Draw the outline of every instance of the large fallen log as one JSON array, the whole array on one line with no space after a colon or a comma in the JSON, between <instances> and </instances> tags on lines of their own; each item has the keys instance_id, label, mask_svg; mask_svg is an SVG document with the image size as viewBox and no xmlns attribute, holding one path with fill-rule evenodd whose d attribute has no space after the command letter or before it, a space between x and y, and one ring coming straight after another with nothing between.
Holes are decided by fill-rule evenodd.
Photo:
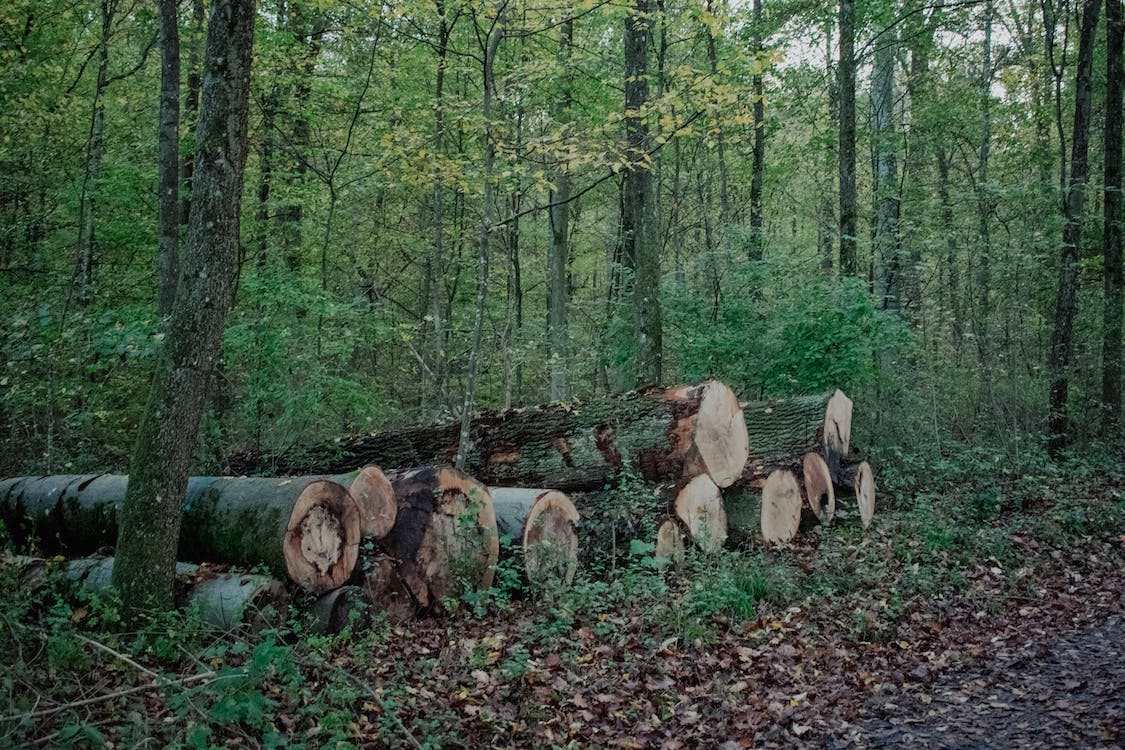
<instances>
[{"instance_id":1,"label":"large fallen log","mask_svg":"<svg viewBox=\"0 0 1125 750\"><path fill-rule=\"evenodd\" d=\"M177 559L195 562L225 563L247 568L261 565L315 593L339 587L351 576L356 563L361 532L360 510L345 488L335 482L315 477L268 479L192 477L188 484ZM0 483L0 516L18 548L33 548L39 553L80 557L114 545L117 537L116 512L124 498L129 477L121 475L56 475L7 479Z\"/></svg>"},{"instance_id":2,"label":"large fallen log","mask_svg":"<svg viewBox=\"0 0 1125 750\"><path fill-rule=\"evenodd\" d=\"M567 586L572 582L577 568L578 538L574 525L579 521L579 514L570 498L560 491L529 488L502 488L494 487L489 489L494 503L499 534L510 536L522 551L525 575L532 586Z\"/></svg>"},{"instance_id":3,"label":"large fallen log","mask_svg":"<svg viewBox=\"0 0 1125 750\"><path fill-rule=\"evenodd\" d=\"M409 592L417 609L422 612L440 609L444 597L462 594L469 589L483 590L491 587L499 551L497 523L492 498L487 488L468 475L451 468L426 467L388 473L398 504L396 521L380 546L395 561L394 572ZM370 586L376 606L381 606L378 590L379 586L393 588L393 583L381 580L378 586Z\"/></svg>"},{"instance_id":4,"label":"large fallen log","mask_svg":"<svg viewBox=\"0 0 1125 750\"><path fill-rule=\"evenodd\" d=\"M216 569L211 566L178 562L176 566L176 605L182 609L196 608L203 621L223 631L242 628L259 629L264 626L275 626L283 623L287 615L286 605L289 600L285 587L280 581L270 576ZM0 564L20 570L24 585L31 589L42 585L52 570L57 570L68 579L92 592L104 591L111 585L114 557L81 558L70 560L51 560L22 556L9 558L0 558Z\"/></svg>"},{"instance_id":5,"label":"large fallen log","mask_svg":"<svg viewBox=\"0 0 1125 750\"><path fill-rule=\"evenodd\" d=\"M627 468L649 481L674 481L706 472L719 487L726 487L742 475L748 453L746 427L737 398L724 383L709 381L699 385L665 389L655 388L587 402L561 403L481 414L472 422L466 470L481 481L494 486L549 487L565 491L601 489ZM367 463L396 467L454 463L461 425L453 423L388 431L281 455L245 454L231 458L227 469L236 474L299 474L307 472L340 472Z\"/></svg>"},{"instance_id":6,"label":"large fallen log","mask_svg":"<svg viewBox=\"0 0 1125 750\"><path fill-rule=\"evenodd\" d=\"M761 487L770 473L777 469L801 470L804 455L814 451L822 456L834 481L838 483L844 460L850 450L852 403L841 390L834 392L747 403L742 404L750 442L750 455L742 479L743 483Z\"/></svg>"}]
</instances>

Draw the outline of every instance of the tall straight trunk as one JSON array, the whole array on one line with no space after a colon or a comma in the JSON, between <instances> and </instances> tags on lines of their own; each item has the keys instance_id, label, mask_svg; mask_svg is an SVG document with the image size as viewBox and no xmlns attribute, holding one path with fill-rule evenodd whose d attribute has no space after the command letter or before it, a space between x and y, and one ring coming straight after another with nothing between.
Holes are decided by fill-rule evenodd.
<instances>
[{"instance_id":1,"label":"tall straight trunk","mask_svg":"<svg viewBox=\"0 0 1125 750\"><path fill-rule=\"evenodd\" d=\"M917 215L913 217L908 216L909 227L920 228L924 217L922 212L926 202L925 179L931 152L929 140L930 135L927 119L927 101L931 95L929 68L936 24L930 18L922 19L922 27L912 35L910 45L910 73L907 80L907 93L911 111L910 143L904 168L913 200L913 210ZM916 320L920 317L922 251L923 239L912 230L909 242L909 261L902 273L904 306L913 312L911 319Z\"/></svg>"},{"instance_id":2,"label":"tall straight trunk","mask_svg":"<svg viewBox=\"0 0 1125 750\"><path fill-rule=\"evenodd\" d=\"M446 288L444 274L446 259L445 200L444 176L438 166L433 174L432 201L433 243L428 260L429 313L432 327L432 385L434 401L443 404L448 402L447 381L447 334L444 311ZM440 19L437 43L437 64L434 99L434 119L433 152L439 160L445 146L445 82L448 47L451 31L447 17L444 0L436 0L436 7Z\"/></svg>"},{"instance_id":3,"label":"tall straight trunk","mask_svg":"<svg viewBox=\"0 0 1125 750\"><path fill-rule=\"evenodd\" d=\"M994 8L992 0L988 0L985 7L985 19L982 66L981 72L979 98L981 132L979 145L976 187L979 230L977 263L974 282L976 286L976 313L973 319L981 375L986 387L990 381L991 362L989 353L990 343L989 331L991 312L991 216L994 202L989 179L992 131L991 109L993 72L992 55L992 37Z\"/></svg>"},{"instance_id":4,"label":"tall straight trunk","mask_svg":"<svg viewBox=\"0 0 1125 750\"><path fill-rule=\"evenodd\" d=\"M1091 114L1092 67L1101 0L1084 0L1082 25L1080 36L1075 87L1075 111L1073 128L1071 164L1061 251L1054 329L1048 363L1050 379L1048 430L1048 451L1057 456L1067 446L1069 372L1073 327L1077 304L1077 276L1080 253L1081 231L1087 173L1087 159Z\"/></svg>"},{"instance_id":5,"label":"tall straight trunk","mask_svg":"<svg viewBox=\"0 0 1125 750\"><path fill-rule=\"evenodd\" d=\"M78 238L79 250L78 282L79 286L78 300L81 305L90 304L93 296L93 280L95 261L95 231L94 227L96 194L101 176L104 145L105 114L104 93L108 83L109 46L117 8L117 0L101 0L100 7L101 32L97 51L98 63L86 150L85 165L80 197Z\"/></svg>"},{"instance_id":6,"label":"tall straight trunk","mask_svg":"<svg viewBox=\"0 0 1125 750\"><path fill-rule=\"evenodd\" d=\"M879 277L879 293L885 310L898 310L901 306L901 266L899 232L899 186L897 156L897 134L894 118L894 71L897 49L897 32L892 30L879 44L876 50L872 80L872 111L875 145L875 173L874 188L876 203L875 248Z\"/></svg>"},{"instance_id":7,"label":"tall straight trunk","mask_svg":"<svg viewBox=\"0 0 1125 750\"><path fill-rule=\"evenodd\" d=\"M818 236L822 269L826 272L830 272L834 265L834 240L837 228L836 211L835 178L839 161L838 152L838 142L834 140L825 150L824 180L819 209ZM826 79L828 83L828 108L829 122L835 124L839 122L839 106L838 83L832 67L832 57L831 53L834 23L828 21L825 37L825 51Z\"/></svg>"},{"instance_id":8,"label":"tall straight trunk","mask_svg":"<svg viewBox=\"0 0 1125 750\"><path fill-rule=\"evenodd\" d=\"M121 511L113 583L120 593L126 612L135 617L152 610L167 610L172 604L175 561L187 484L211 378L211 370L220 348L238 249L241 189L245 162L251 58L255 12L253 0L212 0L208 27L196 161L194 206L185 246L183 282L176 297L160 359L130 461L130 481Z\"/></svg>"},{"instance_id":9,"label":"tall straight trunk","mask_svg":"<svg viewBox=\"0 0 1125 750\"><path fill-rule=\"evenodd\" d=\"M198 117L201 82L201 70L203 54L202 48L205 30L206 12L203 0L192 0L192 20L190 40L188 47L188 64L189 68L187 82L188 89L184 104L184 118L188 134L188 146L193 145L196 131L196 122ZM191 192L193 185L194 163L194 150L188 147L183 154L181 170L183 195L180 216L181 225L186 227L190 222ZM263 150L268 142L267 137L263 141Z\"/></svg>"},{"instance_id":10,"label":"tall straight trunk","mask_svg":"<svg viewBox=\"0 0 1125 750\"><path fill-rule=\"evenodd\" d=\"M158 157L159 167L158 211L157 312L160 319L165 319L171 312L178 282L180 207L179 184L180 50L179 32L176 0L159 0L158 6L161 54L161 84L159 110Z\"/></svg>"},{"instance_id":11,"label":"tall straight trunk","mask_svg":"<svg viewBox=\"0 0 1125 750\"><path fill-rule=\"evenodd\" d=\"M625 175L623 202L623 252L626 266L633 270L632 293L634 311L635 377L638 383L660 383L662 375L662 331L660 289L660 250L657 233L655 203L651 166L651 139L645 116L649 99L647 49L652 30L651 6L649 0L634 0L629 9L625 24L624 43L625 73L626 146L629 160Z\"/></svg>"},{"instance_id":12,"label":"tall straight trunk","mask_svg":"<svg viewBox=\"0 0 1125 750\"><path fill-rule=\"evenodd\" d=\"M549 215L551 235L547 274L547 321L550 352L550 400L555 403L570 398L567 375L569 362L567 316L569 300L569 285L568 281L569 251L570 181L569 164L564 158L554 173L554 188ZM568 118L571 101L571 87L570 62L573 43L573 20L568 18L562 23L558 59L561 76L561 91L555 115L558 122L563 124L565 135L569 136Z\"/></svg>"},{"instance_id":13,"label":"tall straight trunk","mask_svg":"<svg viewBox=\"0 0 1125 750\"><path fill-rule=\"evenodd\" d=\"M837 70L839 102L839 169L840 233L839 266L842 275L855 276L857 269L856 249L857 237L856 144L855 81L856 77L855 44L855 0L840 0L839 13L839 61Z\"/></svg>"},{"instance_id":14,"label":"tall straight trunk","mask_svg":"<svg viewBox=\"0 0 1125 750\"><path fill-rule=\"evenodd\" d=\"M753 108L754 142L750 202L750 216L751 238L749 254L750 260L761 260L764 252L764 221L762 209L762 198L764 178L765 143L764 102L764 78L760 67L763 63L762 25L763 21L762 0L753 0L753 11L754 43L759 62L752 80L754 101ZM723 186L724 200L726 191L724 174Z\"/></svg>"},{"instance_id":15,"label":"tall straight trunk","mask_svg":"<svg viewBox=\"0 0 1125 750\"><path fill-rule=\"evenodd\" d=\"M479 357L482 344L490 261L490 243L493 226L495 192L494 177L496 156L496 143L493 130L492 111L495 88L494 66L504 33L503 26L507 0L499 0L496 9L496 16L486 36L482 67L482 88L481 111L485 129L485 156L483 174L483 191L478 244L478 277L475 303L473 336L467 364L461 410L461 424L455 468L464 469L471 443L470 436Z\"/></svg>"},{"instance_id":16,"label":"tall straight trunk","mask_svg":"<svg viewBox=\"0 0 1125 750\"><path fill-rule=\"evenodd\" d=\"M1104 158L1105 197L1104 202L1104 285L1102 398L1104 411L1103 431L1106 436L1114 435L1121 422L1122 396L1121 384L1122 352L1123 281L1122 256L1122 116L1125 69L1122 58L1123 36L1125 29L1122 0L1106 0L1107 38L1107 59L1106 112Z\"/></svg>"},{"instance_id":17,"label":"tall straight trunk","mask_svg":"<svg viewBox=\"0 0 1125 750\"><path fill-rule=\"evenodd\" d=\"M948 292L950 301L951 325L951 338L955 352L960 355L963 338L963 304L960 283L960 261L958 257L953 208L949 191L949 168L950 158L942 147L937 152L938 168L938 189L941 208L941 225L946 244L945 269L947 273Z\"/></svg>"},{"instance_id":18,"label":"tall straight trunk","mask_svg":"<svg viewBox=\"0 0 1125 750\"><path fill-rule=\"evenodd\" d=\"M732 222L732 212L729 191L729 181L724 132L721 123L716 123L716 153L719 176L720 218L721 231L725 231ZM719 59L718 44L714 26L706 26L708 55L712 85L719 86L718 63ZM755 0L754 21L756 29L760 28L761 20L761 0ZM715 0L707 0L707 9L712 16L716 16ZM756 48L759 56L761 52L760 31L755 30ZM755 104L755 127L759 127L757 104ZM761 94L755 86L756 103L761 101ZM753 186L752 186L751 207L752 212L754 205ZM759 186L758 200L760 213L760 184ZM756 76L755 84L759 83Z\"/></svg>"}]
</instances>

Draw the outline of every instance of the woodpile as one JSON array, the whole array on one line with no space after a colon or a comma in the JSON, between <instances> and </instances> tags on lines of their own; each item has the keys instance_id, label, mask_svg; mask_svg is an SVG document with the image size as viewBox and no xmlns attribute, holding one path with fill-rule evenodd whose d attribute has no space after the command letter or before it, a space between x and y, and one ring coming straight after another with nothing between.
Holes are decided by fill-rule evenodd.
<instances>
[{"instance_id":1,"label":"woodpile","mask_svg":"<svg viewBox=\"0 0 1125 750\"><path fill-rule=\"evenodd\" d=\"M712 554L726 545L730 534L748 535L746 520L727 521L733 498L761 496L754 538L779 545L792 541L803 525L834 523L839 498L853 495L864 528L872 521L876 489L871 466L850 453L852 402L841 391L744 404L721 382L645 390L603 399L484 413L473 421L467 473L448 467L458 444L456 424L382 432L286 455L244 454L228 462L237 473L302 473L285 477L192 477L188 484L178 556L181 603L196 602L207 621L228 628L256 621L249 613L283 607L290 588L308 592L310 629L334 633L350 624L361 626L378 612L395 621L438 611L467 591L492 587L498 563L518 569L528 591L548 591L571 584L580 561L635 548L619 535L653 544L659 564L681 565L688 546ZM17 547L69 559L59 567L66 576L94 587L108 585L113 560L103 555L117 542L117 515L129 478L110 475L61 475L0 480L0 518ZM19 558L26 576L42 575L48 564ZM598 537L599 518L609 523L610 539ZM501 561L500 536L510 540ZM239 573L254 568L264 575Z\"/></svg>"}]
</instances>

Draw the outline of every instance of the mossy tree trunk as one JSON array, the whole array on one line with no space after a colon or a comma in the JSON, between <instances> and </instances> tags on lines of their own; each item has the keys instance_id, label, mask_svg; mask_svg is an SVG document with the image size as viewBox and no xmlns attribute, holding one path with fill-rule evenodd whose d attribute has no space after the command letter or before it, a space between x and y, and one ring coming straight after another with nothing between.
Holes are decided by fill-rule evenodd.
<instances>
[{"instance_id":1,"label":"mossy tree trunk","mask_svg":"<svg viewBox=\"0 0 1125 750\"><path fill-rule=\"evenodd\" d=\"M172 606L175 559L185 494L214 363L221 343L238 251L241 194L246 151L250 66L255 14L255 0L213 0L209 21L197 140L192 212L185 249L182 275L162 351L130 461L130 483L122 510L113 583L121 594L126 611L133 616L151 609L166 610Z\"/></svg>"}]
</instances>

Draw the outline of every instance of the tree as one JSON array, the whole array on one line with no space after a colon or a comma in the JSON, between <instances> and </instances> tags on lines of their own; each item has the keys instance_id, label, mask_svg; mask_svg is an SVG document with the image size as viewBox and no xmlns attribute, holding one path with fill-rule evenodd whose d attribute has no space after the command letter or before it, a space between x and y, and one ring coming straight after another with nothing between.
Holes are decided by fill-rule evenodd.
<instances>
[{"instance_id":1,"label":"tree","mask_svg":"<svg viewBox=\"0 0 1125 750\"><path fill-rule=\"evenodd\" d=\"M567 378L568 345L567 312L569 301L569 288L568 271L569 265L570 167L566 160L561 160L555 174L552 206L549 212L551 242L548 257L547 280L547 325L550 344L550 401L563 401L569 397ZM573 43L573 20L569 17L562 22L558 54L562 89L558 98L556 117L560 123L566 123L571 103L571 85L570 60ZM569 128L564 126L564 134L570 135Z\"/></svg>"},{"instance_id":2,"label":"tree","mask_svg":"<svg viewBox=\"0 0 1125 750\"><path fill-rule=\"evenodd\" d=\"M649 100L648 77L648 47L653 29L650 0L633 0L626 18L624 37L625 83L625 125L628 162L622 199L622 239L625 265L632 272L631 287L633 301L636 378L638 383L660 383L662 378L662 331L660 289L660 248L658 243L652 172L652 145L646 117Z\"/></svg>"},{"instance_id":3,"label":"tree","mask_svg":"<svg viewBox=\"0 0 1125 750\"><path fill-rule=\"evenodd\" d=\"M1063 231L1054 325L1048 361L1050 382L1047 445L1052 455L1058 455L1067 446L1069 369L1072 346L1073 324L1077 306L1078 268L1085 192L1091 111L1093 59L1101 0L1084 0L1082 25L1080 36L1076 76L1071 165L1065 204L1065 223Z\"/></svg>"},{"instance_id":4,"label":"tree","mask_svg":"<svg viewBox=\"0 0 1125 750\"><path fill-rule=\"evenodd\" d=\"M1104 411L1103 432L1111 437L1120 425L1122 402L1121 374L1122 360L1123 275L1122 264L1122 124L1123 90L1125 86L1125 67L1122 60L1123 34L1125 22L1121 0L1106 0L1107 39L1105 144L1104 153L1104 303L1102 352L1103 356L1102 398Z\"/></svg>"},{"instance_id":5,"label":"tree","mask_svg":"<svg viewBox=\"0 0 1125 750\"><path fill-rule=\"evenodd\" d=\"M158 149L159 176L158 199L157 311L160 318L166 318L171 312L178 281L180 207L179 183L180 49L177 4L175 0L159 0L158 8L161 55L161 80Z\"/></svg>"},{"instance_id":6,"label":"tree","mask_svg":"<svg viewBox=\"0 0 1125 750\"><path fill-rule=\"evenodd\" d=\"M875 160L874 190L876 210L875 251L879 274L879 293L884 309L899 310L901 306L901 267L899 229L900 208L897 151L897 131L894 114L894 75L897 52L897 29L887 29L877 43L871 86L871 98Z\"/></svg>"},{"instance_id":7,"label":"tree","mask_svg":"<svg viewBox=\"0 0 1125 750\"><path fill-rule=\"evenodd\" d=\"M120 516L120 527L113 578L128 613L170 607L184 495L211 379L211 371L221 343L236 261L239 235L241 193L247 146L248 99L255 13L254 0L213 0L208 26L196 154L193 206L183 260L184 268L155 375L130 462L130 481Z\"/></svg>"},{"instance_id":8,"label":"tree","mask_svg":"<svg viewBox=\"0 0 1125 750\"><path fill-rule=\"evenodd\" d=\"M856 180L856 124L855 101L856 76L855 43L855 0L840 0L839 13L839 61L837 70L839 106L839 168L840 234L839 265L841 274L847 276L856 274L857 211Z\"/></svg>"}]
</instances>

